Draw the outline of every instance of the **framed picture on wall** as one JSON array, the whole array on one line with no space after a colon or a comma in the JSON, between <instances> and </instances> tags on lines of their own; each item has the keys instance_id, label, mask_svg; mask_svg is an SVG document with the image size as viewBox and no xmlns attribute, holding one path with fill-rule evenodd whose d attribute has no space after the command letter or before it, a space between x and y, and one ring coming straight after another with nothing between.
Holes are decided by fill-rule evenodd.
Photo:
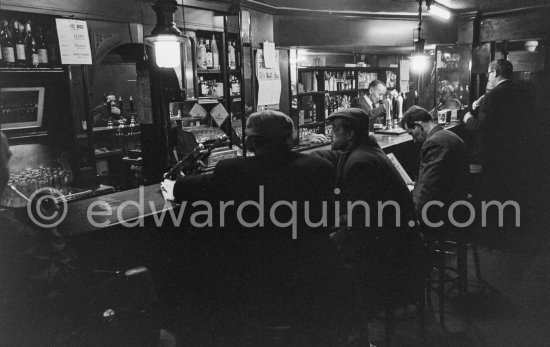
<instances>
[{"instance_id":1,"label":"framed picture on wall","mask_svg":"<svg viewBox=\"0 0 550 347\"><path fill-rule=\"evenodd\" d=\"M44 87L19 87L15 88L0 88L0 129L3 130L17 129L38 128L42 127L43 122L44 102Z\"/></svg>"}]
</instances>

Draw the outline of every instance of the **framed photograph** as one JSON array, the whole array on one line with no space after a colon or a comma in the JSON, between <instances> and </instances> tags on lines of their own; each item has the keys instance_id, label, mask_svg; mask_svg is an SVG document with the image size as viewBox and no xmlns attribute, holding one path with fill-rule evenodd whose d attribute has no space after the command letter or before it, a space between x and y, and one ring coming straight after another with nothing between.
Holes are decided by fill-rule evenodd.
<instances>
[{"instance_id":1,"label":"framed photograph","mask_svg":"<svg viewBox=\"0 0 550 347\"><path fill-rule=\"evenodd\" d=\"M38 128L42 127L43 122L44 100L45 87L19 87L17 88L0 88L0 129L3 130L17 129Z\"/></svg>"}]
</instances>

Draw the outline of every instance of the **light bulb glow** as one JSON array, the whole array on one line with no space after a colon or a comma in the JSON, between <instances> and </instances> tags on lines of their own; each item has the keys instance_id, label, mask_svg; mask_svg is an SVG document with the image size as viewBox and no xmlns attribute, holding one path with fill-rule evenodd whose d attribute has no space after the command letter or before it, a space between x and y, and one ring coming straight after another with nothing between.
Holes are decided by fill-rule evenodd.
<instances>
[{"instance_id":1,"label":"light bulb glow","mask_svg":"<svg viewBox=\"0 0 550 347\"><path fill-rule=\"evenodd\" d=\"M428 63L428 58L426 55L422 54L415 54L411 56L410 57L410 67L411 71L418 73L424 72L426 70Z\"/></svg>"},{"instance_id":2,"label":"light bulb glow","mask_svg":"<svg viewBox=\"0 0 550 347\"><path fill-rule=\"evenodd\" d=\"M174 68L180 65L180 43L176 41L157 41L154 46L155 50L155 57L157 66L164 68Z\"/></svg>"},{"instance_id":3,"label":"light bulb glow","mask_svg":"<svg viewBox=\"0 0 550 347\"><path fill-rule=\"evenodd\" d=\"M446 9L439 6L435 4L432 4L430 7L429 13L437 16L446 20L449 20L451 16L451 12Z\"/></svg>"}]
</instances>

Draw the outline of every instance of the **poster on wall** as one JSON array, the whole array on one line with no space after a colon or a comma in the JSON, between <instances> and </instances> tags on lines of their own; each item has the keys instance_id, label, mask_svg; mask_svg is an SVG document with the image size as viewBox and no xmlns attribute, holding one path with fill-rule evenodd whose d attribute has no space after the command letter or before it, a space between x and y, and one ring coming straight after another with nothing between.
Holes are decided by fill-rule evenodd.
<instances>
[{"instance_id":1,"label":"poster on wall","mask_svg":"<svg viewBox=\"0 0 550 347\"><path fill-rule=\"evenodd\" d=\"M265 65L264 54L262 49L258 49L256 53L256 74L258 82L258 99L257 103L258 109L262 108L267 109L279 109L280 96L281 92L281 82L279 65L277 64L272 68L267 68ZM274 58L277 63L279 60L279 51L275 49Z\"/></svg>"},{"instance_id":2,"label":"poster on wall","mask_svg":"<svg viewBox=\"0 0 550 347\"><path fill-rule=\"evenodd\" d=\"M90 43L86 21L81 20L56 18L57 35L58 35L61 63L67 65L92 65L92 59Z\"/></svg>"}]
</instances>

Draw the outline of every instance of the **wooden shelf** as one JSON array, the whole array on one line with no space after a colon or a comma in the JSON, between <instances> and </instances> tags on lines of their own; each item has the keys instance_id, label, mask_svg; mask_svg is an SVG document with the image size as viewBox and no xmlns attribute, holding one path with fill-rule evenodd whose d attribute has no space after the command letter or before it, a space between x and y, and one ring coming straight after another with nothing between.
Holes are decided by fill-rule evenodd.
<instances>
[{"instance_id":1,"label":"wooden shelf","mask_svg":"<svg viewBox=\"0 0 550 347\"><path fill-rule=\"evenodd\" d=\"M197 70L197 74L220 74L223 72L220 70L215 70L211 69L209 70Z\"/></svg>"},{"instance_id":2,"label":"wooden shelf","mask_svg":"<svg viewBox=\"0 0 550 347\"><path fill-rule=\"evenodd\" d=\"M239 69L227 69L227 72L230 74L240 74L241 72L241 70Z\"/></svg>"},{"instance_id":3,"label":"wooden shelf","mask_svg":"<svg viewBox=\"0 0 550 347\"><path fill-rule=\"evenodd\" d=\"M302 92L297 94L297 96L305 96L320 95L325 93L322 91L312 91L310 92Z\"/></svg>"},{"instance_id":4,"label":"wooden shelf","mask_svg":"<svg viewBox=\"0 0 550 347\"><path fill-rule=\"evenodd\" d=\"M36 68L16 67L0 67L0 71L2 72L6 72L27 73L38 73L36 72L42 73L46 72L55 73L64 72L63 68L59 67L54 68L40 67Z\"/></svg>"}]
</instances>

